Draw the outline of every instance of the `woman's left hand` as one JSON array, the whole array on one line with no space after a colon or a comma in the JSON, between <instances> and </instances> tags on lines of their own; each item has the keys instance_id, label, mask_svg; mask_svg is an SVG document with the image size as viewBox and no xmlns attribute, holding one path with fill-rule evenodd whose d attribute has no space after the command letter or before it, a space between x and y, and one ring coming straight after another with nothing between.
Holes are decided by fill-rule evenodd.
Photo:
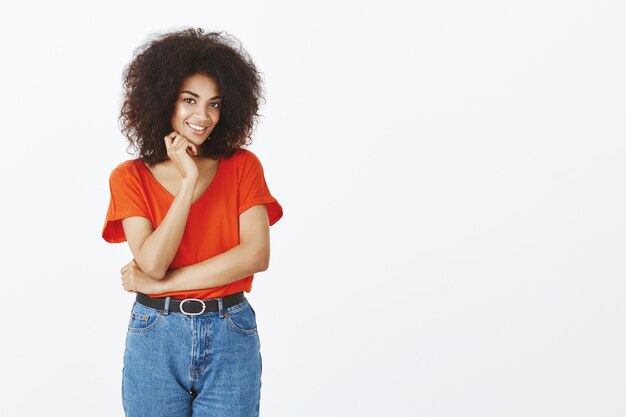
<instances>
[{"instance_id":1,"label":"woman's left hand","mask_svg":"<svg viewBox=\"0 0 626 417\"><path fill-rule=\"evenodd\" d=\"M146 294L159 293L158 287L159 281L151 277L143 272L135 261L134 259L120 269L122 284L124 289L129 292L140 292Z\"/></svg>"}]
</instances>

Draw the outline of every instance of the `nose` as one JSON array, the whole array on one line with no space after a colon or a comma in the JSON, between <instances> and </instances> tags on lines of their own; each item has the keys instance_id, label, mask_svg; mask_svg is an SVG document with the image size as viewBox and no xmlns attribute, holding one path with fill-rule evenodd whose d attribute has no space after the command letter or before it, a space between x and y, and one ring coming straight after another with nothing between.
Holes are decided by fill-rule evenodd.
<instances>
[{"instance_id":1,"label":"nose","mask_svg":"<svg viewBox=\"0 0 626 417\"><path fill-rule=\"evenodd\" d=\"M202 119L208 121L209 119L209 110L208 108L203 106L199 106L197 111L196 112Z\"/></svg>"}]
</instances>

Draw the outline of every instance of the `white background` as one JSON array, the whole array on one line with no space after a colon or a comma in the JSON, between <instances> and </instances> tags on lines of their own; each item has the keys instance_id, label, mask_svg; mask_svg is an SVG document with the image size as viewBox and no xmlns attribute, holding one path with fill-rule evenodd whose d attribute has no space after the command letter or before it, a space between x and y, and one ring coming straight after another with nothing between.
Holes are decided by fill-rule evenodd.
<instances>
[{"instance_id":1,"label":"white background","mask_svg":"<svg viewBox=\"0 0 626 417\"><path fill-rule=\"evenodd\" d=\"M119 269L131 259L127 244L108 245L100 236L109 199L108 175L117 163L131 158L117 124L122 89L121 74L136 48L155 33L191 26L226 31L238 37L265 76L267 102L251 148L263 163L269 188L284 208L284 217L271 228L272 254L270 269L256 275L249 299L256 310L263 357L262 417L462 416L603 417L626 416L626 348L625 217L626 4L621 1L380 1L248 2L94 1L78 2L27 2L5 6L0 16L2 124L2 320L0 413L5 416L123 416L120 389L123 348L132 296L122 290Z\"/></svg>"}]
</instances>

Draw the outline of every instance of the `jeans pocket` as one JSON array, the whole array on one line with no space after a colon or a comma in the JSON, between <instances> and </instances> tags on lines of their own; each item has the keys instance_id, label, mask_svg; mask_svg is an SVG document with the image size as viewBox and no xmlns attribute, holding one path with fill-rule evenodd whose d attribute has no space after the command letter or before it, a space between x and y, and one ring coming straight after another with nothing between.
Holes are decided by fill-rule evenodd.
<instances>
[{"instance_id":1,"label":"jeans pocket","mask_svg":"<svg viewBox=\"0 0 626 417\"><path fill-rule=\"evenodd\" d=\"M231 329L240 334L249 335L253 335L257 333L257 327L255 313L248 301L246 300L244 305L240 308L226 314L225 317L226 321Z\"/></svg>"},{"instance_id":2,"label":"jeans pocket","mask_svg":"<svg viewBox=\"0 0 626 417\"><path fill-rule=\"evenodd\" d=\"M163 316L163 312L143 305L136 302L135 301L132 307L128 325L128 331L135 333L144 333L154 328L161 320Z\"/></svg>"}]
</instances>

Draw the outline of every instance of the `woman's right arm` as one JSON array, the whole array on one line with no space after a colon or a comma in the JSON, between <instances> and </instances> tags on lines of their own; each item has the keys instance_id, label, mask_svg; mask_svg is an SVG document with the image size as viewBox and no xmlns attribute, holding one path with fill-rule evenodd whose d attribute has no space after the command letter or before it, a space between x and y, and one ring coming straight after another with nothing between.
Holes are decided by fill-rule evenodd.
<instances>
[{"instance_id":1,"label":"woman's right arm","mask_svg":"<svg viewBox=\"0 0 626 417\"><path fill-rule=\"evenodd\" d=\"M162 279L166 273L177 252L182 239L193 199L194 192L199 176L199 172L196 164L186 151L189 150L197 155L197 148L185 138L174 132L164 138L168 152L168 156L175 164L181 173L182 177L181 184L175 197L163 220L155 230L149 219L137 216L122 219L122 226L135 261L143 272L156 279Z\"/></svg>"}]
</instances>

